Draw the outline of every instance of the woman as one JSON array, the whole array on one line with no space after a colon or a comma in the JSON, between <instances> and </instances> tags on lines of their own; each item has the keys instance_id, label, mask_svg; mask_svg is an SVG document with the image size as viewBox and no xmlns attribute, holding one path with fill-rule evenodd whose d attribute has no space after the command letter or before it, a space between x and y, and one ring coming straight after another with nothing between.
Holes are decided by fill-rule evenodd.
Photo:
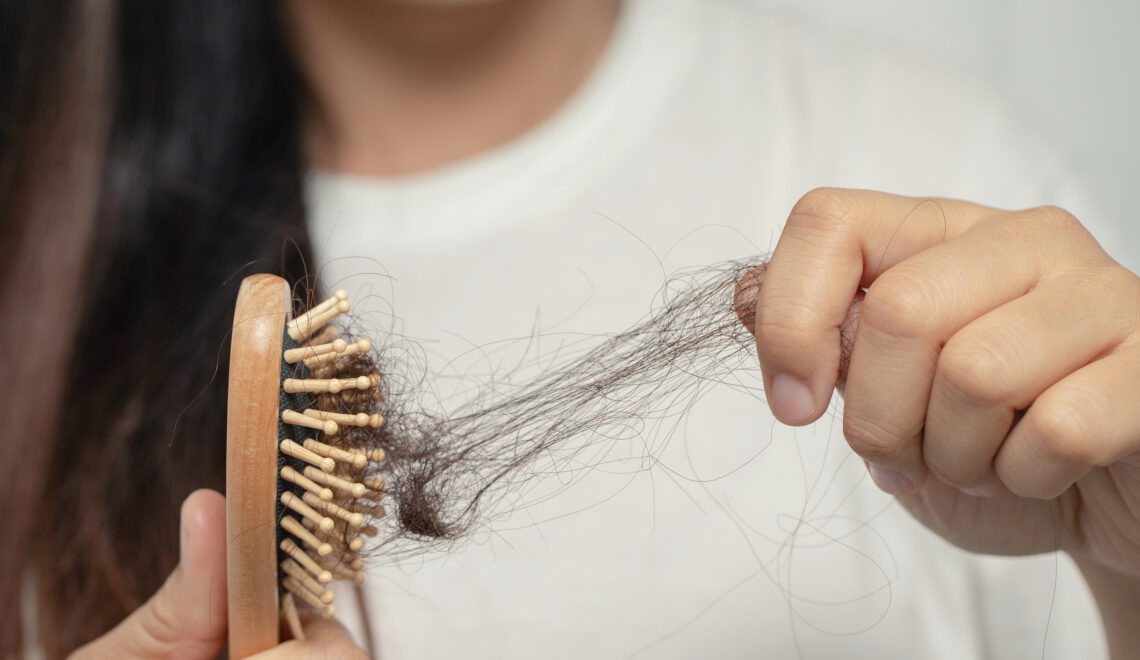
<instances>
[{"instance_id":1,"label":"woman","mask_svg":"<svg viewBox=\"0 0 1140 660\"><path fill-rule=\"evenodd\" d=\"M653 260L626 231L677 266L753 252L736 233L693 229L715 222L751 238L782 232L753 321L772 414L788 424L809 424L825 413L839 364L837 331L859 286L868 288L846 382L845 436L891 502L834 464L839 502L787 467L797 451L823 446L781 431L754 470L736 472L766 437L738 402L693 414L694 458L676 488L592 471L566 499L534 513L538 532L480 544L441 566L380 568L379 636L390 655L754 655L958 657L1036 654L1045 640L1065 656L1100 644L1085 591L1065 588L1073 565L1060 563L1056 611L1030 607L1054 573L1027 561L1009 565L955 551L899 512L970 552L1021 555L1061 549L1073 558L1099 608L1114 658L1135 647L1140 546L1135 455L1138 448L1136 277L1110 259L1072 215L1049 208L1010 214L959 202L928 203L869 192L809 189L825 183L947 195L1019 209L1059 201L1080 212L1053 157L974 88L872 47L838 42L730 3L506 0L476 3L188 3L157 10L151 2L32 4L6 7L3 153L4 345L13 347L9 381L27 385L4 400L8 455L21 457L4 516L23 543L4 547L4 601L31 603L27 617L5 616L4 644L25 637L56 657L92 641L91 655L214 655L225 640L220 618L200 615L225 599L208 585L221 557L219 498L198 493L184 505L181 565L160 590L180 551L171 529L178 503L197 487L221 487L222 393L213 338L224 337L235 280L247 268L301 275L314 263L328 282L371 268L346 257L373 258L398 277L405 336L424 338L442 361L505 337L530 334L540 305L544 328L594 333L625 326L659 285ZM334 628L318 628L311 644L280 647L275 654L340 653L346 641ZM566 521L545 520L611 498Z\"/></svg>"}]
</instances>

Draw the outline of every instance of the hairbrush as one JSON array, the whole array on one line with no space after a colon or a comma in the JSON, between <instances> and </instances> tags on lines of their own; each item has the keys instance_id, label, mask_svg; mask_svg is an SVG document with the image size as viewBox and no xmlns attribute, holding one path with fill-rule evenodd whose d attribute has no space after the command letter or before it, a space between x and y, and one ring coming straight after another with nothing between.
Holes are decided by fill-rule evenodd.
<instances>
[{"instance_id":1,"label":"hairbrush","mask_svg":"<svg viewBox=\"0 0 1140 660\"><path fill-rule=\"evenodd\" d=\"M334 615L333 594L326 586L336 578L362 584L364 537L378 534L370 522L384 515L382 502L384 452L375 443L384 420L376 411L384 393L369 339L353 337L339 322L350 309L347 292L341 291L292 319L293 300L288 282L276 276L261 274L244 278L237 297L232 332L227 415L227 567L230 657L241 658L277 645L284 624L295 638L304 638L296 608L308 605L326 618Z\"/></svg>"},{"instance_id":2,"label":"hairbrush","mask_svg":"<svg viewBox=\"0 0 1140 660\"><path fill-rule=\"evenodd\" d=\"M398 341L374 352L370 341L353 337L343 319L351 307L343 291L290 320L293 304L289 286L280 278L259 274L243 280L233 323L228 410L227 515L230 655L240 658L276 645L283 618L294 637L302 637L296 607L308 605L331 617L333 596L326 586L333 578L361 581L363 537L380 535L370 549L382 546L385 559L415 556L429 549L450 549L473 529L505 509L505 495L539 473L560 469L595 440L611 444L635 432L639 444L657 429L654 424L683 414L716 383L729 383L762 396L750 327L764 273L762 260L722 263L679 274L667 284L661 306L639 323L508 388L489 387L483 397L445 416L402 403L419 381L401 370ZM382 522L384 499L396 514ZM382 379L378 365L382 358L387 371Z\"/></svg>"}]
</instances>

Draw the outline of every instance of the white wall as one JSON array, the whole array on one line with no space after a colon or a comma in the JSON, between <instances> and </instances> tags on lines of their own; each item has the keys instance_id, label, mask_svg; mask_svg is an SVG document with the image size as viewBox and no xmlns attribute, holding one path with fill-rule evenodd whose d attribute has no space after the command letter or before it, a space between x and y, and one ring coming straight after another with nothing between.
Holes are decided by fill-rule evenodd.
<instances>
[{"instance_id":1,"label":"white wall","mask_svg":"<svg viewBox=\"0 0 1140 660\"><path fill-rule=\"evenodd\" d=\"M1105 210L1120 226L1127 243L1112 250L1135 270L1140 266L1140 201L1134 191L1140 189L1140 21L1140 0L942 0L751 0L759 4L802 12L838 29L870 35L930 51L951 66L972 72L1006 95L1012 106L1061 147Z\"/></svg>"}]
</instances>

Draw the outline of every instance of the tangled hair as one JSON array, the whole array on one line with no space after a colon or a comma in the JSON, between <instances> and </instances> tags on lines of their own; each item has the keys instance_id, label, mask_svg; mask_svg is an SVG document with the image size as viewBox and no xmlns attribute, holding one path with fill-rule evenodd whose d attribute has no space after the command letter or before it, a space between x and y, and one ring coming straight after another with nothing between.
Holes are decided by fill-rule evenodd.
<instances>
[{"instance_id":1,"label":"tangled hair","mask_svg":"<svg viewBox=\"0 0 1140 660\"><path fill-rule=\"evenodd\" d=\"M373 552L392 560L431 550L446 550L490 517L504 512L503 498L535 475L535 465L547 460L558 473L580 464L589 470L593 459L577 460L585 448L642 435L650 421L672 418L687 409L712 386L732 383L734 372L757 370L752 336L740 319L752 319L760 277L742 278L746 272L758 273L759 258L686 271L668 281L655 312L642 322L549 369L527 382L498 391L491 387L447 416L422 410L418 396L424 381L407 371L408 357L398 348L386 347L366 356L355 356L349 376L379 372L385 376L378 395L367 395L347 412L380 412L387 422L380 430L354 429L341 441L350 446L384 449L387 459L381 470L393 515L377 520L382 529Z\"/></svg>"}]
</instances>

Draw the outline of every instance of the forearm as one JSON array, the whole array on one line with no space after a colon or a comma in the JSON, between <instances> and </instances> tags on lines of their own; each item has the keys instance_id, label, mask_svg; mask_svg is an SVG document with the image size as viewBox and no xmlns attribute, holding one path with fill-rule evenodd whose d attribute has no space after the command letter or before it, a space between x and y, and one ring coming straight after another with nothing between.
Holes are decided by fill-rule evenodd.
<instances>
[{"instance_id":1,"label":"forearm","mask_svg":"<svg viewBox=\"0 0 1140 660\"><path fill-rule=\"evenodd\" d=\"M1110 652L1110 657L1114 660L1122 660L1135 657L1136 652L1140 647L1140 578L1127 575L1106 568L1101 565L1078 559L1077 564L1090 588L1101 614Z\"/></svg>"}]
</instances>

